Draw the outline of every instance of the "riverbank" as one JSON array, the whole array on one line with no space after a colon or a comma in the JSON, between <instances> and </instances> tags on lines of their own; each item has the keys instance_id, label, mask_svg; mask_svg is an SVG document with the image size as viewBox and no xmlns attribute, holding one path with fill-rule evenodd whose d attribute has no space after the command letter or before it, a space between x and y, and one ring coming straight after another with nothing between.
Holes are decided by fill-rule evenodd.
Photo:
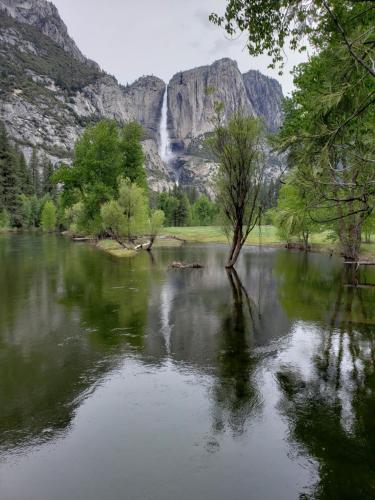
<instances>
[{"instance_id":1,"label":"riverbank","mask_svg":"<svg viewBox=\"0 0 375 500\"><path fill-rule=\"evenodd\" d=\"M194 243L227 243L227 239L220 226L202 226L200 227L171 227L163 228L162 233L164 237L176 237L187 242ZM256 227L250 234L245 245L256 245L274 247L285 247L285 242L280 239L274 226L264 226ZM340 254L340 246L338 242L334 242L330 239L328 231L314 234L310 237L311 251L323 253ZM360 256L361 260L369 260L375 258L375 241L371 243L363 243L362 247L362 251Z\"/></svg>"},{"instance_id":2,"label":"riverbank","mask_svg":"<svg viewBox=\"0 0 375 500\"><path fill-rule=\"evenodd\" d=\"M123 248L117 241L109 239L101 240L97 242L92 241L95 246L99 249L114 256L119 257L131 257L137 254L137 250ZM155 241L154 246L155 248L160 247L175 247L180 246L184 243L182 241L172 238L164 237L160 237Z\"/></svg>"}]
</instances>

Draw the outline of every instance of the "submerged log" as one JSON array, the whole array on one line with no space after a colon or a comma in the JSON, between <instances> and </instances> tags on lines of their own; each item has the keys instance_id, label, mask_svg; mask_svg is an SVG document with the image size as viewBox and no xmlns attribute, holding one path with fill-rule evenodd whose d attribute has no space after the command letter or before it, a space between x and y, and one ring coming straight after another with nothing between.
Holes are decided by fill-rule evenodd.
<instances>
[{"instance_id":1,"label":"submerged log","mask_svg":"<svg viewBox=\"0 0 375 500\"><path fill-rule=\"evenodd\" d=\"M83 242L90 241L93 239L89 237L72 237L72 241L75 242Z\"/></svg>"},{"instance_id":2,"label":"submerged log","mask_svg":"<svg viewBox=\"0 0 375 500\"><path fill-rule=\"evenodd\" d=\"M171 263L169 267L172 268L179 269L198 268L203 268L205 267L201 264L197 263L188 263L176 261L175 261Z\"/></svg>"}]
</instances>

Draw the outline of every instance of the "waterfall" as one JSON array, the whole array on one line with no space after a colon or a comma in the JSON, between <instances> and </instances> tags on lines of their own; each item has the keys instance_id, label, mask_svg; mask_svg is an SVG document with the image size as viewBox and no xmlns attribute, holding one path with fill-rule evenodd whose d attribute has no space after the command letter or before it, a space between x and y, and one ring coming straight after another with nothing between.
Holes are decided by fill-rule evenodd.
<instances>
[{"instance_id":1,"label":"waterfall","mask_svg":"<svg viewBox=\"0 0 375 500\"><path fill-rule=\"evenodd\" d=\"M167 99L168 97L167 86L166 86L163 99L162 110L160 124L160 140L159 153L161 158L165 163L169 163L173 156L171 149L168 128L168 103Z\"/></svg>"}]
</instances>

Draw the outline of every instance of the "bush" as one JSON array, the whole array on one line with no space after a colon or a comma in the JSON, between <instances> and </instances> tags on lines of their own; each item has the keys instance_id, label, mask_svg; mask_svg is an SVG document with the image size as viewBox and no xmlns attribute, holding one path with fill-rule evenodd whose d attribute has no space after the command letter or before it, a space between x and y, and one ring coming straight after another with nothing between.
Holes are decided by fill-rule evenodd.
<instances>
[{"instance_id":1,"label":"bush","mask_svg":"<svg viewBox=\"0 0 375 500\"><path fill-rule=\"evenodd\" d=\"M44 232L51 232L55 230L56 226L56 208L52 201L48 200L44 205L42 210L41 217L41 226Z\"/></svg>"},{"instance_id":2,"label":"bush","mask_svg":"<svg viewBox=\"0 0 375 500\"><path fill-rule=\"evenodd\" d=\"M9 214L6 209L2 209L4 210L0 211L0 229L7 229L10 227L11 223L10 217Z\"/></svg>"}]
</instances>

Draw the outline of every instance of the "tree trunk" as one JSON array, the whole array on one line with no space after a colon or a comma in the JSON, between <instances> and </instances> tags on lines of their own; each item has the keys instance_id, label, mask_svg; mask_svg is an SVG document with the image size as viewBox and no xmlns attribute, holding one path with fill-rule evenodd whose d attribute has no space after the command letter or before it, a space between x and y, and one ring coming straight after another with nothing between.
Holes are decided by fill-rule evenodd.
<instances>
[{"instance_id":1,"label":"tree trunk","mask_svg":"<svg viewBox=\"0 0 375 500\"><path fill-rule=\"evenodd\" d=\"M156 238L155 236L151 236L150 239L149 244L147 248L147 252L148 251L150 252L152 249L153 244Z\"/></svg>"},{"instance_id":2,"label":"tree trunk","mask_svg":"<svg viewBox=\"0 0 375 500\"><path fill-rule=\"evenodd\" d=\"M303 240L304 250L306 253L309 249L309 232L307 231L305 232L303 232Z\"/></svg>"},{"instance_id":3,"label":"tree trunk","mask_svg":"<svg viewBox=\"0 0 375 500\"><path fill-rule=\"evenodd\" d=\"M354 221L349 223L347 230L347 234L343 237L341 243L342 243L343 253L344 258L348 261L358 261L361 245L361 224L357 223Z\"/></svg>"},{"instance_id":4,"label":"tree trunk","mask_svg":"<svg viewBox=\"0 0 375 500\"><path fill-rule=\"evenodd\" d=\"M242 242L243 234L242 225L236 228L233 235L231 248L227 262L226 266L224 266L228 269L233 268L236 263L240 253L242 246Z\"/></svg>"}]
</instances>

